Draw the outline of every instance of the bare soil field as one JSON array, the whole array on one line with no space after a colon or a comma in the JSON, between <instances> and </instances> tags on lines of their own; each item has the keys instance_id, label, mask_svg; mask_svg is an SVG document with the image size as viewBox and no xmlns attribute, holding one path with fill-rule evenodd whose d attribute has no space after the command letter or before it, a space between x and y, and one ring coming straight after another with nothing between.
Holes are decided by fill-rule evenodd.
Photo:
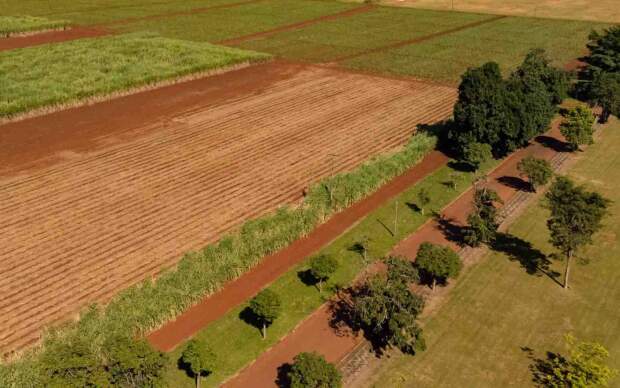
<instances>
[{"instance_id":1,"label":"bare soil field","mask_svg":"<svg viewBox=\"0 0 620 388\"><path fill-rule=\"evenodd\" d=\"M124 288L175 264L186 251L200 248L247 219L300 199L304 187L324 176L351 169L373 155L393 149L407 142L417 123L431 123L449 115L456 96L456 89L426 83L367 76L323 68L279 63L250 67L236 72L167 87L42 117L0 126L0 143L11 145L0 158L0 204L3 220L0 231L5 243L0 258L0 349L4 353L36 341L44 325L69 317L90 302L105 301Z\"/></svg>"},{"instance_id":2,"label":"bare soil field","mask_svg":"<svg viewBox=\"0 0 620 388\"><path fill-rule=\"evenodd\" d=\"M583 20L589 20L616 23L620 22L620 9L616 0L589 1L585 0L505 0L501 1L493 0L387 0L380 2L385 4L421 8L499 14L506 15Z\"/></svg>"}]
</instances>

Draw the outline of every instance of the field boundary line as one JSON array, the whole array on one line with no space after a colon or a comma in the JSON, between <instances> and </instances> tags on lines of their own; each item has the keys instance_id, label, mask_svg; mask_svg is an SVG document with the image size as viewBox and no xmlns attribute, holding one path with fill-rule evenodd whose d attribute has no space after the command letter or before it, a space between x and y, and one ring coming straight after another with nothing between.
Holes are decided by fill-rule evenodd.
<instances>
[{"instance_id":1,"label":"field boundary line","mask_svg":"<svg viewBox=\"0 0 620 388\"><path fill-rule=\"evenodd\" d=\"M114 99L144 92L181 83L189 82L194 80L217 75L238 70L261 63L270 62L270 60L263 61L252 61L248 60L237 64L220 68L190 74L165 80L110 93L81 99L77 101L38 108L6 118L0 118L0 126L11 123L17 122L36 117L43 116L57 112L108 101Z\"/></svg>"},{"instance_id":2,"label":"field boundary line","mask_svg":"<svg viewBox=\"0 0 620 388\"><path fill-rule=\"evenodd\" d=\"M509 17L504 15L498 15L490 18L466 24L446 30L441 31L427 35L407 40L397 42L387 45L363 51L359 53L343 56L330 61L329 63L338 63L363 56L406 46L420 43L440 37L483 25L497 21Z\"/></svg>"},{"instance_id":3,"label":"field boundary line","mask_svg":"<svg viewBox=\"0 0 620 388\"><path fill-rule=\"evenodd\" d=\"M278 33L296 30L308 26L325 21L329 21L352 16L368 12L376 8L374 4L369 4L358 7L338 12L334 14L324 15L316 18L310 19L295 23L278 27L271 29L247 35L228 39L217 42L217 44L234 45L258 38L267 37Z\"/></svg>"},{"instance_id":4,"label":"field boundary line","mask_svg":"<svg viewBox=\"0 0 620 388\"><path fill-rule=\"evenodd\" d=\"M81 27L76 25L72 25L62 29L52 29L41 31L34 33L27 33L11 35L7 37L0 38L0 52L31 47L39 46L47 44L59 43L77 40L87 38L91 38L112 35L113 32L101 27L97 28L93 27Z\"/></svg>"}]
</instances>

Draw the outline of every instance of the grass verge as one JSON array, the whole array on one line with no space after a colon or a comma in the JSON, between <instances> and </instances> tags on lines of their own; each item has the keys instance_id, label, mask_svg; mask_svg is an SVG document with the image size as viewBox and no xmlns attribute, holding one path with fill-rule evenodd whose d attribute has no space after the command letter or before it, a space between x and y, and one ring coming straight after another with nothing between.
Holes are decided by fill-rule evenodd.
<instances>
[{"instance_id":1,"label":"grass verge","mask_svg":"<svg viewBox=\"0 0 620 388\"><path fill-rule=\"evenodd\" d=\"M468 386L485 387L510 385L523 387L533 385L529 368L533 358L545 358L546 351L566 353L562 336L569 332L581 340L601 342L610 352L610 363L613 368L620 369L620 312L620 284L617 280L620 269L620 244L618 232L620 228L620 156L616 151L620 145L620 124L616 118L612 123L603 129L600 139L583 154L568 175L613 200L610 217L606 219L604 229L596 236L593 244L578 254L578 259L571 272L571 288L565 290L548 277L538 272L531 274L526 271L529 261L541 254L551 262L550 270L563 274L564 263L552 259L550 255L555 252L548 242L549 235L545 224L548 212L540 203L526 211L512 226L508 232L521 239L523 246L532 243L531 248L511 253L492 252L483 260L460 278L444 306L425 321L425 331L429 350L412 358L398 354L382 362L378 372L367 385L383 386L416 387ZM616 386L620 383L617 377L610 386Z\"/></svg>"},{"instance_id":2,"label":"grass verge","mask_svg":"<svg viewBox=\"0 0 620 388\"><path fill-rule=\"evenodd\" d=\"M267 340L263 340L258 329L244 322L240 315L247 305L239 306L195 335L205 340L217 353L215 372L204 380L207 386L216 386L255 359L263 352L276 343L333 295L337 287L348 285L370 263L365 263L362 256L354 247L368 235L368 260L378 259L387 255L396 244L419 227L432 216L432 211L427 211L423 216L414 205L419 191L423 189L428 191L432 199L429 209L440 210L471 186L473 174L454 170L450 166L445 166L368 215L362 221L317 254L329 254L338 260L339 266L337 271L324 287L321 295L314 285L307 285L302 281L303 273L307 268L307 264L301 264L291 269L268 287L282 297L282 315L269 327ZM178 387L192 387L195 381L179 368L177 362L184 347L180 346L171 353L166 375L167 385ZM399 216L396 235L394 233L394 210L397 205ZM453 179L457 182L456 189L448 188L447 182ZM492 161L482 168L487 171L498 162Z\"/></svg>"},{"instance_id":3,"label":"grass verge","mask_svg":"<svg viewBox=\"0 0 620 388\"><path fill-rule=\"evenodd\" d=\"M81 40L0 52L0 118L6 118L35 109L73 103L90 98L103 96L197 73L210 71L246 62L266 61L268 55L208 44L173 40L149 34L129 34L123 35Z\"/></svg>"},{"instance_id":4,"label":"grass verge","mask_svg":"<svg viewBox=\"0 0 620 388\"><path fill-rule=\"evenodd\" d=\"M0 16L0 37L7 37L16 34L21 34L45 30L62 29L68 27L68 22L59 20L49 20L41 17L25 16Z\"/></svg>"}]
</instances>

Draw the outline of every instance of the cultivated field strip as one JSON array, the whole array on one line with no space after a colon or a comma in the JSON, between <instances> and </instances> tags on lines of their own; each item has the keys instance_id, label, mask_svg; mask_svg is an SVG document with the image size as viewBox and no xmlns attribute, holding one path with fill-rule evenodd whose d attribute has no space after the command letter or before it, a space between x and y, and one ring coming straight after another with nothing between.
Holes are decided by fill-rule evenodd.
<instances>
[{"instance_id":1,"label":"cultivated field strip","mask_svg":"<svg viewBox=\"0 0 620 388\"><path fill-rule=\"evenodd\" d=\"M353 74L322 68L306 68L290 78L221 105L207 105L179 113L166 123L144 123L143 136L18 176L2 179L0 185L0 210L3 220L0 230L4 242L0 263L0 348L4 353L36 341L43 326L67 317L88 303L107 300L120 290L175 264L186 251L200 248L245 220L262 214L282 204L299 200L304 187L334 172L350 170L372 155L393 149L405 143L419 123L430 123L448 117L457 94L453 88Z\"/></svg>"}]
</instances>

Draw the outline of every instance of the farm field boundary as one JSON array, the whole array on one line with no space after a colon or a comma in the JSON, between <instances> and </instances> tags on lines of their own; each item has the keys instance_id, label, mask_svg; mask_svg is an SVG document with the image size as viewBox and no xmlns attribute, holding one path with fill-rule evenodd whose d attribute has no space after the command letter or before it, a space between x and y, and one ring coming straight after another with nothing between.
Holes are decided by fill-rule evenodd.
<instances>
[{"instance_id":1,"label":"farm field boundary","mask_svg":"<svg viewBox=\"0 0 620 388\"><path fill-rule=\"evenodd\" d=\"M254 218L283 204L299 202L303 188L335 172L350 171L373 155L392 151L406 144L417 124L434 122L448 117L456 95L455 89L315 68L296 68L272 83L262 81L238 94L225 95L219 101L197 97L187 111L166 112L166 122L157 115L153 121L131 119L140 134L131 141L117 142L2 179L3 227L15 244L6 248L1 270L6 274L0 286L5 297L0 307L7 331L0 334L6 352L37 340L41 327L71 314L90 302L109 300L115 293L178 263L182 253L210 244L245 220ZM256 247L247 258L234 254L204 264L223 278L211 279L181 303L154 295L146 298L164 303L174 302L175 308L164 307L154 316L152 311L138 319L140 329L152 329L216 289L220 283L235 278L263 256ZM187 94L231 85L226 81L243 74L253 83L267 68L285 65L265 64L240 70L236 76L229 73L172 87L166 91L178 99L186 87L196 82L198 90L188 89ZM380 158L386 178L415 162L420 149L431 145L408 145L406 153ZM101 111L94 105L54 114L66 123L79 122L87 134L89 125L99 125ZM129 103L140 100L138 95L104 103L113 116L138 115L149 111L143 106ZM265 255L291 242L289 234L308 230L319 215L313 214L300 225L284 228L287 234L278 237ZM154 89L157 99L147 103L154 109L168 110L170 95ZM379 187L373 167L360 167L367 181L371 191ZM28 120L1 126L0 131L16 134L28 125ZM345 207L364 195L355 191L344 193L338 209ZM168 272L159 278L157 292L163 292L176 272ZM269 220L295 220L288 209L276 212ZM46 143L39 135L57 137L53 130L44 135L39 132L32 143ZM321 203L326 195L324 187L313 196ZM178 266L183 267L192 262L191 255ZM15 262L16 258L30 257L35 260ZM124 297L139 291L131 288ZM32 126L45 122L35 118ZM73 284L82 285L78 293Z\"/></svg>"},{"instance_id":2,"label":"farm field boundary","mask_svg":"<svg viewBox=\"0 0 620 388\"><path fill-rule=\"evenodd\" d=\"M12 36L30 34L35 34L39 32L64 29L68 27L68 22L64 21L52 20L38 17L24 16L0 16L0 39L6 38Z\"/></svg>"},{"instance_id":3,"label":"farm field boundary","mask_svg":"<svg viewBox=\"0 0 620 388\"><path fill-rule=\"evenodd\" d=\"M20 35L12 35L6 38L0 38L0 51L11 50L49 44L66 42L81 39L98 37L112 34L111 31L101 28L97 28L74 26L64 29L55 29Z\"/></svg>"}]
</instances>

